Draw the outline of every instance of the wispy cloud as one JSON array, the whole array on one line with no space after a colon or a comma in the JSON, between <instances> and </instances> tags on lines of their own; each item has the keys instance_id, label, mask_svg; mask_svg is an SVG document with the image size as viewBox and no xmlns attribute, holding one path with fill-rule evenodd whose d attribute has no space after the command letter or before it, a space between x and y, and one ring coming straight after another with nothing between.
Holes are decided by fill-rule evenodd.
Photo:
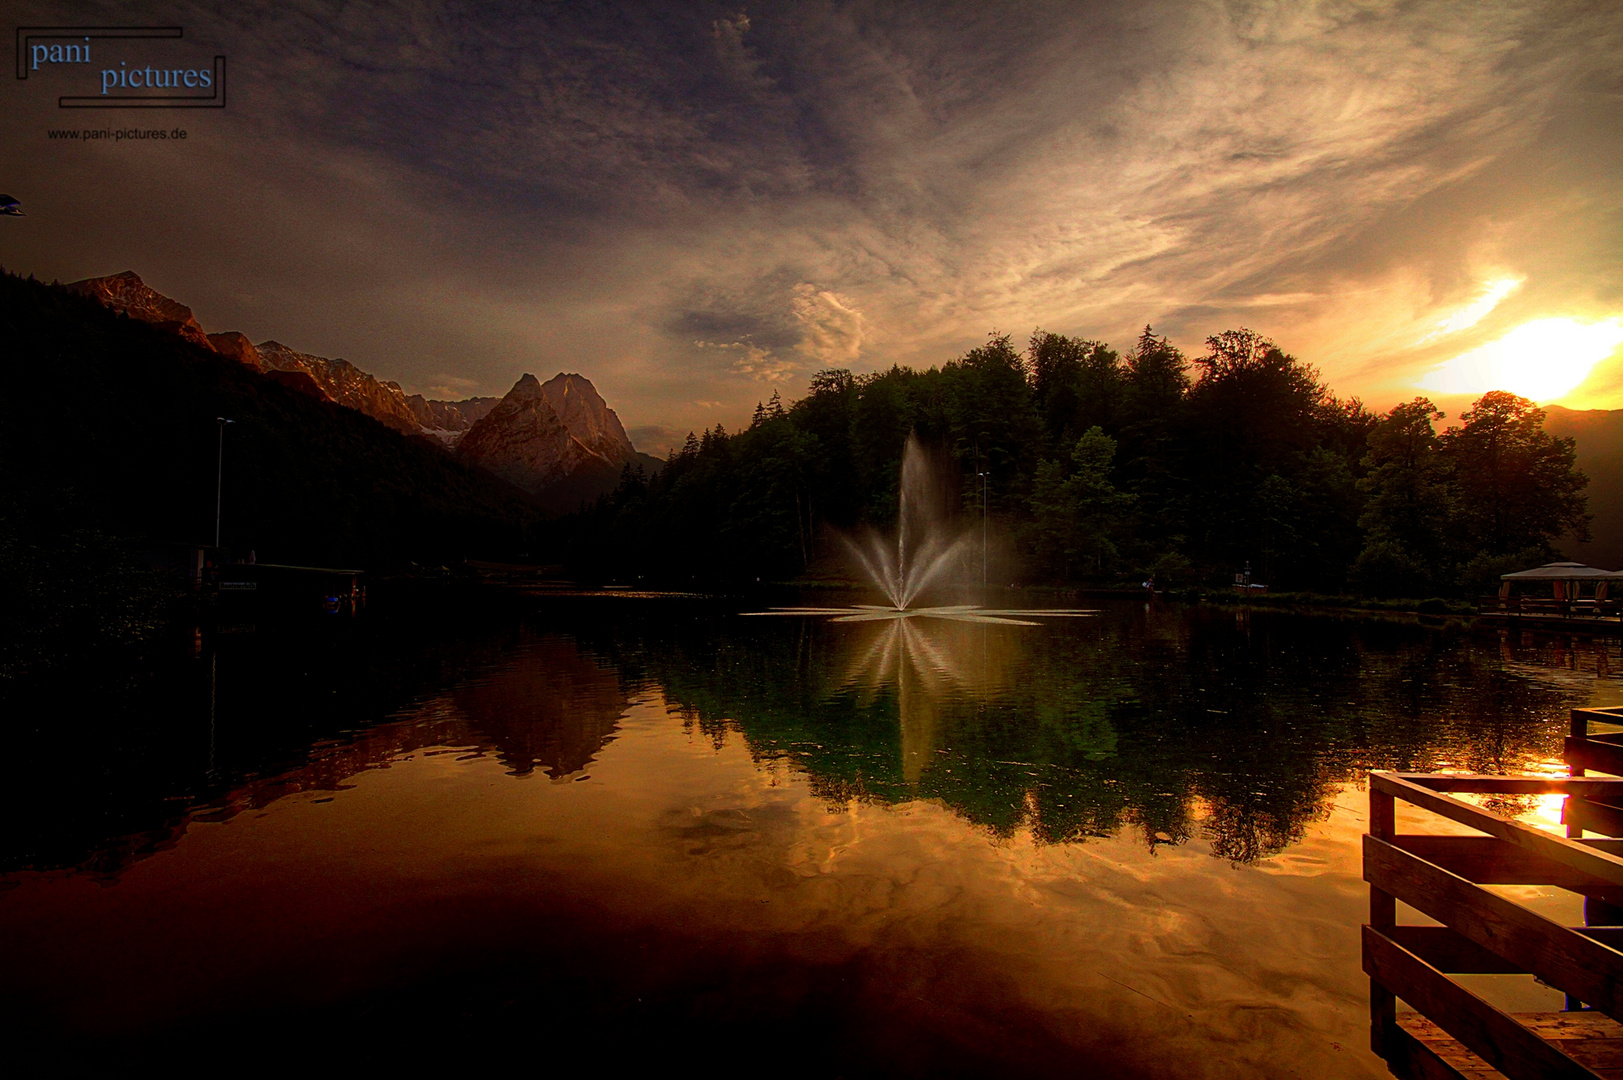
<instances>
[{"instance_id":1,"label":"wispy cloud","mask_svg":"<svg viewBox=\"0 0 1623 1080\"><path fill-rule=\"evenodd\" d=\"M722 350L732 357L730 364L731 370L757 381L780 382L789 379L796 373L797 365L789 361L775 357L771 351L749 342L735 342L721 343L695 340L694 347L702 349Z\"/></svg>"},{"instance_id":2,"label":"wispy cloud","mask_svg":"<svg viewBox=\"0 0 1623 1080\"><path fill-rule=\"evenodd\" d=\"M667 457L673 450L678 449L685 443L687 431L661 425L645 425L627 429L627 435L636 450L657 457Z\"/></svg>"},{"instance_id":3,"label":"wispy cloud","mask_svg":"<svg viewBox=\"0 0 1623 1080\"><path fill-rule=\"evenodd\" d=\"M804 355L825 366L850 366L858 360L864 339L864 318L852 300L829 290L821 290L808 282L795 285L791 311L804 332L798 348Z\"/></svg>"},{"instance_id":4,"label":"wispy cloud","mask_svg":"<svg viewBox=\"0 0 1623 1080\"><path fill-rule=\"evenodd\" d=\"M1452 312L1437 322L1436 327L1418 340L1417 345L1424 345L1438 338L1461 332L1474 326L1490 313L1511 293L1523 284L1525 277L1503 277L1485 283L1481 295L1469 304Z\"/></svg>"},{"instance_id":5,"label":"wispy cloud","mask_svg":"<svg viewBox=\"0 0 1623 1080\"><path fill-rule=\"evenodd\" d=\"M460 399L474 396L481 384L479 380L441 372L432 377L435 381L426 387L425 392L426 396L448 399Z\"/></svg>"},{"instance_id":6,"label":"wispy cloud","mask_svg":"<svg viewBox=\"0 0 1623 1080\"><path fill-rule=\"evenodd\" d=\"M31 232L12 230L7 264L64 279L132 267L171 286L211 329L237 328L354 362L407 384L453 388L446 367L478 386L508 386L522 369L568 368L589 374L629 423L693 427L718 412L742 423L766 380L793 390L817 366L942 362L1000 329L1048 328L1127 344L1146 321L1192 348L1207 334L1244 321L1321 367L1337 390L1396 399L1440 361L1536 318L1609 319L1623 280L1605 224L1623 213L1623 166L1615 122L1623 32L1611 4L1546 0L1299 3L964 5L537 5L470 12L426 0L342 7L294 3L181 3L171 18L233 59L233 108L192 120L197 134L176 154L42 153L18 161ZM8 145L32 145L55 114L13 90L0 130ZM44 4L40 21L139 20L134 3ZM1522 286L1493 295L1483 281L1519 279Z\"/></svg>"}]
</instances>

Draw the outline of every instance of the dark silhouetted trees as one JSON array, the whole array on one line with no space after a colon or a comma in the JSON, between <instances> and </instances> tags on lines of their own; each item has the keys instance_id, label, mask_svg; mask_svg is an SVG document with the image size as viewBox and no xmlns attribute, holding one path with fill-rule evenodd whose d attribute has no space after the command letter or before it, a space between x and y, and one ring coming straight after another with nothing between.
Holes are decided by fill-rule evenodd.
<instances>
[{"instance_id":1,"label":"dark silhouetted trees","mask_svg":"<svg viewBox=\"0 0 1623 1080\"><path fill-rule=\"evenodd\" d=\"M1148 327L1125 357L1101 343L1037 330L1023 354L1002 334L935 369L896 368L866 376L834 369L815 374L807 396L787 406L774 396L737 435L717 428L689 441L655 478L632 478L595 509L568 522L569 557L577 566L605 576L701 582L779 579L837 565L839 546L830 531L894 525L902 446L915 431L956 474L957 511L980 515L983 472L992 520L1020 557L1009 573L1022 580L1109 581L1149 575L1178 584L1224 584L1245 566L1275 589L1403 595L1460 594L1506 559L1525 564L1553 554L1552 542L1587 521L1571 441L1551 438L1532 404L1508 394L1487 394L1451 432L1437 433L1441 414L1421 398L1380 415L1331 394L1316 370L1246 328L1213 335L1193 362Z\"/></svg>"},{"instance_id":2,"label":"dark silhouetted trees","mask_svg":"<svg viewBox=\"0 0 1623 1080\"><path fill-rule=\"evenodd\" d=\"M1499 572L1525 568L1554 554L1552 543L1567 534L1587 539L1586 478L1576 469L1574 441L1554 437L1543 430L1543 413L1531 401L1496 390L1485 395L1461 417L1461 425L1439 434L1434 424L1446 417L1423 397L1395 407L1370 430L1360 488L1365 500L1359 523L1365 541L1353 568L1353 582L1360 590L1381 596L1468 592L1491 588Z\"/></svg>"},{"instance_id":3,"label":"dark silhouetted trees","mask_svg":"<svg viewBox=\"0 0 1623 1080\"><path fill-rule=\"evenodd\" d=\"M1366 499L1358 522L1366 541L1353 567L1353 582L1365 592L1377 595L1420 596L1432 595L1449 576L1449 524L1454 518L1458 500L1433 422L1445 418L1428 399L1418 398L1395 407L1370 430L1363 464L1367 472L1357 485Z\"/></svg>"},{"instance_id":4,"label":"dark silhouetted trees","mask_svg":"<svg viewBox=\"0 0 1623 1080\"><path fill-rule=\"evenodd\" d=\"M1588 481L1576 468L1575 441L1554 437L1543 430L1544 413L1530 401L1500 390L1487 393L1461 417L1462 425L1441 436L1442 453L1452 466L1459 497L1458 520L1479 541L1485 554L1499 556L1544 545L1570 530L1587 539L1589 517L1582 492Z\"/></svg>"},{"instance_id":5,"label":"dark silhouetted trees","mask_svg":"<svg viewBox=\"0 0 1623 1080\"><path fill-rule=\"evenodd\" d=\"M1037 466L1030 503L1032 551L1042 569L1062 579L1072 578L1078 570L1085 574L1102 574L1106 567L1119 566L1120 544L1126 533L1127 515L1135 499L1117 490L1110 476L1117 443L1095 425L1076 440L1067 457L1044 461Z\"/></svg>"}]
</instances>

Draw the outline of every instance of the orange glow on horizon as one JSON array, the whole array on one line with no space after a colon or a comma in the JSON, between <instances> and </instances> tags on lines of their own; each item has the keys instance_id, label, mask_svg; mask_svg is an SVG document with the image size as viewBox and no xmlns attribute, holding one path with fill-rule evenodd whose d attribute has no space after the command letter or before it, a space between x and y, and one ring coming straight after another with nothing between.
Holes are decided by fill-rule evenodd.
<instances>
[{"instance_id":1,"label":"orange glow on horizon","mask_svg":"<svg viewBox=\"0 0 1623 1080\"><path fill-rule=\"evenodd\" d=\"M1565 398L1588 382L1592 373L1623 344L1623 323L1615 318L1589 323L1558 316L1526 322L1497 339L1460 354L1434 367L1415 383L1418 388L1442 394L1478 394L1493 390L1506 390L1544 404Z\"/></svg>"}]
</instances>

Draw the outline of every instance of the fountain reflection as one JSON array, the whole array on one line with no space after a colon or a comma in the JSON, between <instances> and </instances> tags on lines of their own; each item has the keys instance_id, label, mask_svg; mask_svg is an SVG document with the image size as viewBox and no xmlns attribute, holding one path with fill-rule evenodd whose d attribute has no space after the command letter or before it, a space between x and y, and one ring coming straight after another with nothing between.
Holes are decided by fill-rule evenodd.
<instances>
[{"instance_id":1,"label":"fountain reflection","mask_svg":"<svg viewBox=\"0 0 1623 1080\"><path fill-rule=\"evenodd\" d=\"M1030 619L1038 617L1085 617L1098 614L1097 609L986 609L973 605L940 606L908 610L872 605L853 605L848 607L776 607L767 611L742 613L748 616L777 615L811 617L826 616L839 623L866 622L910 623L919 618L988 625L1038 626Z\"/></svg>"},{"instance_id":2,"label":"fountain reflection","mask_svg":"<svg viewBox=\"0 0 1623 1080\"><path fill-rule=\"evenodd\" d=\"M916 618L875 618L866 640L852 643L850 660L839 690L855 689L864 707L871 708L881 694L893 687L900 732L903 783L916 788L924 772L945 748L941 738L940 708L945 701L967 697L985 703L1000 691L1020 647L1009 631L994 627L1036 625L1022 620L985 616L973 619L941 617L941 621L923 622ZM870 616L845 616L835 621L865 621Z\"/></svg>"},{"instance_id":3,"label":"fountain reflection","mask_svg":"<svg viewBox=\"0 0 1623 1080\"><path fill-rule=\"evenodd\" d=\"M986 609L973 605L937 606L910 610L872 605L854 605L847 607L776 607L764 612L750 612L745 615L830 616L835 623L880 621L899 622L921 619L935 619L969 623L1035 626L1040 624L1030 620L1034 617L1084 617L1098 614L1097 609Z\"/></svg>"}]
</instances>

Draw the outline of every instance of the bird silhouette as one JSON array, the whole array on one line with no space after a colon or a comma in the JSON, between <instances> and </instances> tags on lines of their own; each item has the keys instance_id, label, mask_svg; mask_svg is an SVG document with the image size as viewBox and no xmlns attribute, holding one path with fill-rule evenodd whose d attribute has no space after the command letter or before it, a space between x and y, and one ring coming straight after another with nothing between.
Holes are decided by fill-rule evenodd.
<instances>
[{"instance_id":1,"label":"bird silhouette","mask_svg":"<svg viewBox=\"0 0 1623 1080\"><path fill-rule=\"evenodd\" d=\"M0 215L17 216L25 216L20 208L20 204L18 200L9 195L0 194Z\"/></svg>"}]
</instances>

